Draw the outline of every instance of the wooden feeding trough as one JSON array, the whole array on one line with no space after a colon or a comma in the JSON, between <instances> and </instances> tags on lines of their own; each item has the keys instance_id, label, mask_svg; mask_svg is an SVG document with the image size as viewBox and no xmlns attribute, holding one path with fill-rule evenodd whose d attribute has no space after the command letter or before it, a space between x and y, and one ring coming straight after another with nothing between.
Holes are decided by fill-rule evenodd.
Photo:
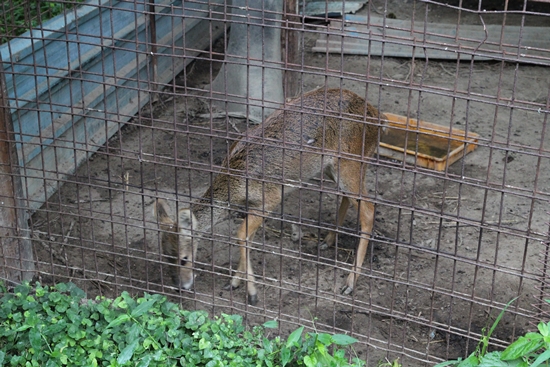
<instances>
[{"instance_id":1,"label":"wooden feeding trough","mask_svg":"<svg viewBox=\"0 0 550 367\"><path fill-rule=\"evenodd\" d=\"M381 138L379 153L382 156L401 161L405 160L407 163L439 171L443 171L448 166L460 159L466 154L476 149L479 136L478 134L444 126L424 121L390 113L385 113L388 119L387 132Z\"/></svg>"}]
</instances>

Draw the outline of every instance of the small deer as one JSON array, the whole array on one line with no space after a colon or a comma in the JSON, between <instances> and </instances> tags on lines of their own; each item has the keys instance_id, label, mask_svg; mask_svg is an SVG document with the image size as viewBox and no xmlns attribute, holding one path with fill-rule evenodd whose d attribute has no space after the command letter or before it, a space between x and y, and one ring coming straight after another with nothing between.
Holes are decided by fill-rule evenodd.
<instances>
[{"instance_id":1,"label":"small deer","mask_svg":"<svg viewBox=\"0 0 550 367\"><path fill-rule=\"evenodd\" d=\"M245 208L247 215L237 231L237 239L240 249L240 258L237 270L228 287L237 288L243 278L247 280L248 302L254 306L258 300L248 242L252 240L258 228L262 225L265 213L273 212L282 201L283 189L285 195L300 187L300 183L322 174L336 182L342 198L337 217L337 228L341 226L351 202L358 211L361 234L353 267L342 290L343 294L350 294L353 290L364 260L373 226L374 205L366 200L367 191L365 181L367 158L373 154L379 141L379 131L387 118L354 92L338 89L319 89L307 93L288 102L285 110L279 110L270 115L262 124L248 130L243 138L232 145L219 173L203 196L188 209L179 210L177 224L169 217L164 200L158 199L156 205L156 215L161 227L165 231L162 238L163 250L166 255L176 256L180 261L178 279L180 288L190 289L194 280L192 265L196 252L196 247L191 240L191 232L203 233L211 230L211 226L226 218L229 207L237 205ZM337 232L331 231L320 245L325 248L334 244Z\"/></svg>"}]
</instances>

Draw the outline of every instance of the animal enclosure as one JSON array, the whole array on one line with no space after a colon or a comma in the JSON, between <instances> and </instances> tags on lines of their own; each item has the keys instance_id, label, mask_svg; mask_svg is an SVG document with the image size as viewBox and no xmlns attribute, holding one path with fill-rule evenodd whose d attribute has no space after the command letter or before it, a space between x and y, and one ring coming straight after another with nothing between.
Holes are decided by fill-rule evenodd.
<instances>
[{"instance_id":1,"label":"animal enclosure","mask_svg":"<svg viewBox=\"0 0 550 367\"><path fill-rule=\"evenodd\" d=\"M467 356L506 303L517 297L496 330L491 342L498 349L547 318L550 203L550 72L550 3L530 1L374 0L349 15L353 2L201 1L92 1L73 8L23 35L0 34L11 42L2 45L1 144L12 152L4 158L0 175L15 187L1 192L4 209L24 219L1 225L10 239L31 244L32 259L3 245L1 279L15 281L9 274L27 272L43 283L74 282L89 294L116 297L121 291L159 293L189 309L205 309L212 315L239 313L251 326L278 318L282 336L298 325L352 335L360 340L354 350L371 365L397 358L406 366L432 365L442 360ZM263 220L254 237L240 242L249 250L257 294L251 303L246 280L227 288L235 275L245 278L251 273L239 267L238 229L251 211ZM437 170L422 164L425 146L438 139L445 158L458 147L455 163L442 163ZM298 142L289 140L287 133L257 127L273 113L292 120ZM342 189L341 161L357 162L356 178L365 188L364 192ZM368 118L367 109L347 111L345 96L351 91L381 111L380 118ZM240 142L256 147L238 170L223 161ZM308 154L336 162L333 171L309 176ZM324 122L334 117L340 126L333 135L323 124L316 136L308 132L306 123L313 116ZM186 227L178 213L202 204L201 226ZM209 189L222 171L229 194L222 198ZM373 203L372 231L361 227L361 208ZM359 241L370 240L361 268L353 271ZM347 134L349 122L377 132L371 137ZM261 194L238 203L235 182L242 184L244 198L254 186ZM184 236L197 249L194 255L183 255L177 241ZM177 228L185 229L171 246L161 240ZM338 209L347 194L353 202L344 218ZM399 131L401 138L388 142L383 126ZM357 276L352 291L341 293L351 272ZM352 139L363 142L359 153L345 150ZM166 225L158 214L157 199L166 204ZM316 90L316 105L308 105L301 96ZM404 144L388 158L384 146ZM402 127L391 126L393 115L404 117ZM418 120L439 126L419 131ZM211 214L224 211L225 220L215 223ZM282 203L271 208L265 203L279 195ZM338 234L327 247L324 239L332 230ZM66 27L56 31L51 26L62 18ZM194 273L183 283L181 272L187 268ZM59 44L62 51L46 51L46 46ZM29 50L21 60L21 44L26 42ZM74 57L61 63L51 55ZM97 17L98 26L86 24ZM22 266L31 261L35 269Z\"/></svg>"}]
</instances>

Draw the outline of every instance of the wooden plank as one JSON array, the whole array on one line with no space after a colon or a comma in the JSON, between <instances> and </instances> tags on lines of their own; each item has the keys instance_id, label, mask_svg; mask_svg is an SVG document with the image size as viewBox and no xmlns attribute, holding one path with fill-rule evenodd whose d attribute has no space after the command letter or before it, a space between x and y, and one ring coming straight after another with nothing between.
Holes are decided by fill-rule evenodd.
<instances>
[{"instance_id":1,"label":"wooden plank","mask_svg":"<svg viewBox=\"0 0 550 367\"><path fill-rule=\"evenodd\" d=\"M480 26L415 22L413 27L411 21L387 19L372 16L369 21L364 16L346 15L343 24L341 20L331 22L328 33L320 36L313 48L313 52L354 54L363 55L397 57L408 57L451 60L470 60L474 54L476 60L500 60L541 65L550 65L550 39L547 35L550 29L546 27L527 27L494 25Z\"/></svg>"}]
</instances>

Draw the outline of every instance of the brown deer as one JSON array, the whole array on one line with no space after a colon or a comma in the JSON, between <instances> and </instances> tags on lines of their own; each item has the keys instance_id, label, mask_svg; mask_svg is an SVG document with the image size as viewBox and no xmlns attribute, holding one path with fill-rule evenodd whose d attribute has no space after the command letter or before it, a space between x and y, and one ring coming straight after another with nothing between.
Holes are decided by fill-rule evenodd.
<instances>
[{"instance_id":1,"label":"brown deer","mask_svg":"<svg viewBox=\"0 0 550 367\"><path fill-rule=\"evenodd\" d=\"M360 273L373 227L374 205L366 200L367 193L365 179L368 158L373 154L378 144L380 128L387 118L354 92L338 89L319 89L307 93L288 102L285 109L274 112L262 124L248 130L243 138L232 145L228 155L222 164L222 170L199 201L192 204L191 209L180 210L177 223L169 218L164 200L159 199L156 204L157 219L165 232L162 239L164 254L179 257L179 286L189 290L194 280L192 265L196 250L191 240L191 232L203 233L211 230L211 226L226 218L229 208L236 206L244 207L247 214L237 232L237 238L240 249L240 260L237 270L228 287L238 288L241 280L246 278L249 304L255 304L258 300L250 257L250 247L248 243L262 224L265 213L273 212L282 201L282 185L286 195L320 173L337 182L338 190L343 196L337 215L337 227L341 226L351 202L359 212L361 235L354 264L343 289L343 294L350 294ZM336 232L330 231L321 247L334 245Z\"/></svg>"}]
</instances>

